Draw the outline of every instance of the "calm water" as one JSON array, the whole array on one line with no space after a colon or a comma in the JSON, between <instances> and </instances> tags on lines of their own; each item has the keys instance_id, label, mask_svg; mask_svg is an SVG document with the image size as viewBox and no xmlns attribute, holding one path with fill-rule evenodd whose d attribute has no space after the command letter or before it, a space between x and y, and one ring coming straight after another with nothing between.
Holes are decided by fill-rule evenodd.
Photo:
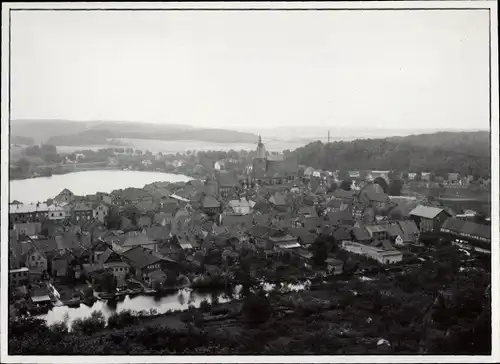
<instances>
[{"instance_id":1,"label":"calm water","mask_svg":"<svg viewBox=\"0 0 500 364\"><path fill-rule=\"evenodd\" d=\"M240 298L241 286L237 286L234 290L232 298L224 294L204 293L196 292L189 289L183 289L175 293L160 298L156 298L152 296L138 296L131 298L128 296L122 301L112 304L105 301L96 301L91 308L83 304L76 308L72 308L65 306L60 306L52 308L47 314L38 316L38 317L46 320L48 325L63 321L66 317L68 326L76 319L89 317L93 311L101 311L106 319L110 317L115 312L120 312L126 310L137 311L155 309L159 315L170 310L186 310L190 306L199 307L201 302L206 299L208 302L212 302L212 298L216 296L219 303L223 303L228 302L232 299L236 299ZM311 283L307 282L303 284L281 284L281 291L299 291L308 288ZM275 288L275 284L263 283L263 287L265 291L269 291Z\"/></svg>"},{"instance_id":2,"label":"calm water","mask_svg":"<svg viewBox=\"0 0 500 364\"><path fill-rule=\"evenodd\" d=\"M160 152L167 154L183 153L189 150L203 151L212 150L227 151L232 149L237 151L242 150L255 150L257 143L220 143L189 140L178 140L168 141L145 139L120 139L126 146L122 147L130 147L135 149L148 150L155 154ZM267 150L275 152L281 152L287 149L293 150L306 144L303 142L296 142L272 140L263 140L266 145ZM115 148L121 146L111 145L101 145L97 146L56 146L59 153L71 153L80 150L88 149L93 150L112 147Z\"/></svg>"},{"instance_id":3,"label":"calm water","mask_svg":"<svg viewBox=\"0 0 500 364\"><path fill-rule=\"evenodd\" d=\"M47 177L34 178L22 180L15 180L10 182L10 201L17 200L24 203L37 202L42 202L57 195L66 187L75 194L80 195L93 194L97 192L110 192L116 189L123 189L129 187L141 188L150 183L159 181L180 182L185 182L191 180L192 178L182 175L167 173L155 172L133 171L110 170L108 171L85 171Z\"/></svg>"}]
</instances>

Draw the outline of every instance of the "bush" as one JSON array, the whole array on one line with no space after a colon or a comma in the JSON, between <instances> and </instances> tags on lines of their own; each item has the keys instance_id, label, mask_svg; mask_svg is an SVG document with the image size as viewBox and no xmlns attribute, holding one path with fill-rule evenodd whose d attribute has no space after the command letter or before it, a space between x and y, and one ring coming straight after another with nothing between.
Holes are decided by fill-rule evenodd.
<instances>
[{"instance_id":1,"label":"bush","mask_svg":"<svg viewBox=\"0 0 500 364\"><path fill-rule=\"evenodd\" d=\"M101 330L105 327L106 322L103 313L99 311L94 311L89 318L75 320L72 325L72 330L75 332L83 333L88 335L92 334Z\"/></svg>"},{"instance_id":2,"label":"bush","mask_svg":"<svg viewBox=\"0 0 500 364\"><path fill-rule=\"evenodd\" d=\"M132 325L138 323L139 319L137 316L133 315L132 311L128 310L126 310L119 313L115 313L109 317L108 322L108 327L113 328L121 328Z\"/></svg>"},{"instance_id":3,"label":"bush","mask_svg":"<svg viewBox=\"0 0 500 364\"><path fill-rule=\"evenodd\" d=\"M209 300L204 299L200 304L200 310L204 312L209 312L211 308L211 304L207 301Z\"/></svg>"}]
</instances>

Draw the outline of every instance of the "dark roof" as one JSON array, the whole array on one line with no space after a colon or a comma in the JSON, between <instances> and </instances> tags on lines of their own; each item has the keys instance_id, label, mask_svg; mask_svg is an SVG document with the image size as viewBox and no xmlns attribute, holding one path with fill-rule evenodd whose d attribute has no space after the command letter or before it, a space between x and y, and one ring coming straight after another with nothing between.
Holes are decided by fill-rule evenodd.
<instances>
[{"instance_id":1,"label":"dark roof","mask_svg":"<svg viewBox=\"0 0 500 364\"><path fill-rule=\"evenodd\" d=\"M369 234L364 227L354 227L353 230L355 237L358 241L366 241L371 239L370 235Z\"/></svg>"},{"instance_id":2,"label":"dark roof","mask_svg":"<svg viewBox=\"0 0 500 364\"><path fill-rule=\"evenodd\" d=\"M328 212L327 217L328 215L329 222L333 225L351 225L354 223L354 219L350 213L346 210L341 210L343 211L333 212Z\"/></svg>"},{"instance_id":3,"label":"dark roof","mask_svg":"<svg viewBox=\"0 0 500 364\"><path fill-rule=\"evenodd\" d=\"M271 210L271 209L268 202L266 201L257 201L253 208L253 211L257 211L262 213L265 214L269 213Z\"/></svg>"},{"instance_id":4,"label":"dark roof","mask_svg":"<svg viewBox=\"0 0 500 364\"><path fill-rule=\"evenodd\" d=\"M293 236L297 238L300 238L302 244L312 244L315 240L317 236L315 233L310 233L306 228L300 227L302 228L292 228L288 229L288 233Z\"/></svg>"},{"instance_id":5,"label":"dark roof","mask_svg":"<svg viewBox=\"0 0 500 364\"><path fill-rule=\"evenodd\" d=\"M389 224L387 229L389 236L394 237L400 236L403 237L403 233L401 229L397 223L391 223L393 224Z\"/></svg>"},{"instance_id":6,"label":"dark roof","mask_svg":"<svg viewBox=\"0 0 500 364\"><path fill-rule=\"evenodd\" d=\"M352 239L351 234L349 229L342 227L338 227L340 228L335 229L333 233L333 235L336 241L348 241Z\"/></svg>"},{"instance_id":7,"label":"dark roof","mask_svg":"<svg viewBox=\"0 0 500 364\"><path fill-rule=\"evenodd\" d=\"M239 226L244 228L249 229L253 226L253 217L250 215L223 215L222 218L222 225L230 227L234 227Z\"/></svg>"},{"instance_id":8,"label":"dark roof","mask_svg":"<svg viewBox=\"0 0 500 364\"><path fill-rule=\"evenodd\" d=\"M399 221L398 223L402 231L405 235L412 234L419 234L419 230L413 220L401 220L403 221Z\"/></svg>"},{"instance_id":9,"label":"dark roof","mask_svg":"<svg viewBox=\"0 0 500 364\"><path fill-rule=\"evenodd\" d=\"M206 208L216 208L220 207L220 203L212 196L205 196L203 199L203 207Z\"/></svg>"},{"instance_id":10,"label":"dark roof","mask_svg":"<svg viewBox=\"0 0 500 364\"><path fill-rule=\"evenodd\" d=\"M442 229L447 229L457 233L468 234L472 236L472 237L477 236L490 240L491 240L491 226L479 224L470 221L466 221L452 218L448 218L443 224Z\"/></svg>"},{"instance_id":11,"label":"dark roof","mask_svg":"<svg viewBox=\"0 0 500 364\"><path fill-rule=\"evenodd\" d=\"M323 224L322 220L319 218L309 217L311 218L308 218L303 221L304 227L305 228L309 230L312 229L316 230L317 228L322 226Z\"/></svg>"},{"instance_id":12,"label":"dark roof","mask_svg":"<svg viewBox=\"0 0 500 364\"><path fill-rule=\"evenodd\" d=\"M133 267L141 269L153 264L157 263L164 260L161 256L153 252L152 250L138 246L125 252L122 255Z\"/></svg>"},{"instance_id":13,"label":"dark roof","mask_svg":"<svg viewBox=\"0 0 500 364\"><path fill-rule=\"evenodd\" d=\"M216 174L216 179L219 186L220 187L233 187L238 185L238 180L235 173L228 171L221 171L217 173Z\"/></svg>"},{"instance_id":14,"label":"dark roof","mask_svg":"<svg viewBox=\"0 0 500 364\"><path fill-rule=\"evenodd\" d=\"M154 227L150 227L146 228L146 234L149 239L154 241L163 240L168 238L170 233L170 230L168 226L152 226Z\"/></svg>"},{"instance_id":15,"label":"dark roof","mask_svg":"<svg viewBox=\"0 0 500 364\"><path fill-rule=\"evenodd\" d=\"M41 239L33 240L33 245L40 251L44 253L53 252L57 251L58 249L57 244L55 238L51 238L53 239Z\"/></svg>"},{"instance_id":16,"label":"dark roof","mask_svg":"<svg viewBox=\"0 0 500 364\"><path fill-rule=\"evenodd\" d=\"M270 229L268 227L264 226L255 226L250 229L250 234L255 237L263 237L269 234L270 233Z\"/></svg>"}]
</instances>

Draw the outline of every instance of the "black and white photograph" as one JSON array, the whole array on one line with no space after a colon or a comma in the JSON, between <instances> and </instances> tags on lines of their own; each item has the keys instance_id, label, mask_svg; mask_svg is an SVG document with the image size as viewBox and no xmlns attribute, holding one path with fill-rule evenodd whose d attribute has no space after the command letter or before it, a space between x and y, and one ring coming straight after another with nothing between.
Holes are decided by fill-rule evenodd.
<instances>
[{"instance_id":1,"label":"black and white photograph","mask_svg":"<svg viewBox=\"0 0 500 364\"><path fill-rule=\"evenodd\" d=\"M104 2L2 3L1 244L1 363L296 362L500 362L500 308L498 53L497 2L479 1L215 2Z\"/></svg>"}]
</instances>

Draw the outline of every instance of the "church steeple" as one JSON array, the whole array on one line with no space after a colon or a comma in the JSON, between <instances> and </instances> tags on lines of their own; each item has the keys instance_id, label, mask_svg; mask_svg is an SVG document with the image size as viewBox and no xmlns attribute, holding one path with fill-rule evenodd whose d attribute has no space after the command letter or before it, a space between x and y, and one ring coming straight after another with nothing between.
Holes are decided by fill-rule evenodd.
<instances>
[{"instance_id":1,"label":"church steeple","mask_svg":"<svg viewBox=\"0 0 500 364\"><path fill-rule=\"evenodd\" d=\"M258 145L256 151L256 157L254 158L261 159L266 159L267 157L266 149L262 141L261 135L259 133L259 140Z\"/></svg>"}]
</instances>

